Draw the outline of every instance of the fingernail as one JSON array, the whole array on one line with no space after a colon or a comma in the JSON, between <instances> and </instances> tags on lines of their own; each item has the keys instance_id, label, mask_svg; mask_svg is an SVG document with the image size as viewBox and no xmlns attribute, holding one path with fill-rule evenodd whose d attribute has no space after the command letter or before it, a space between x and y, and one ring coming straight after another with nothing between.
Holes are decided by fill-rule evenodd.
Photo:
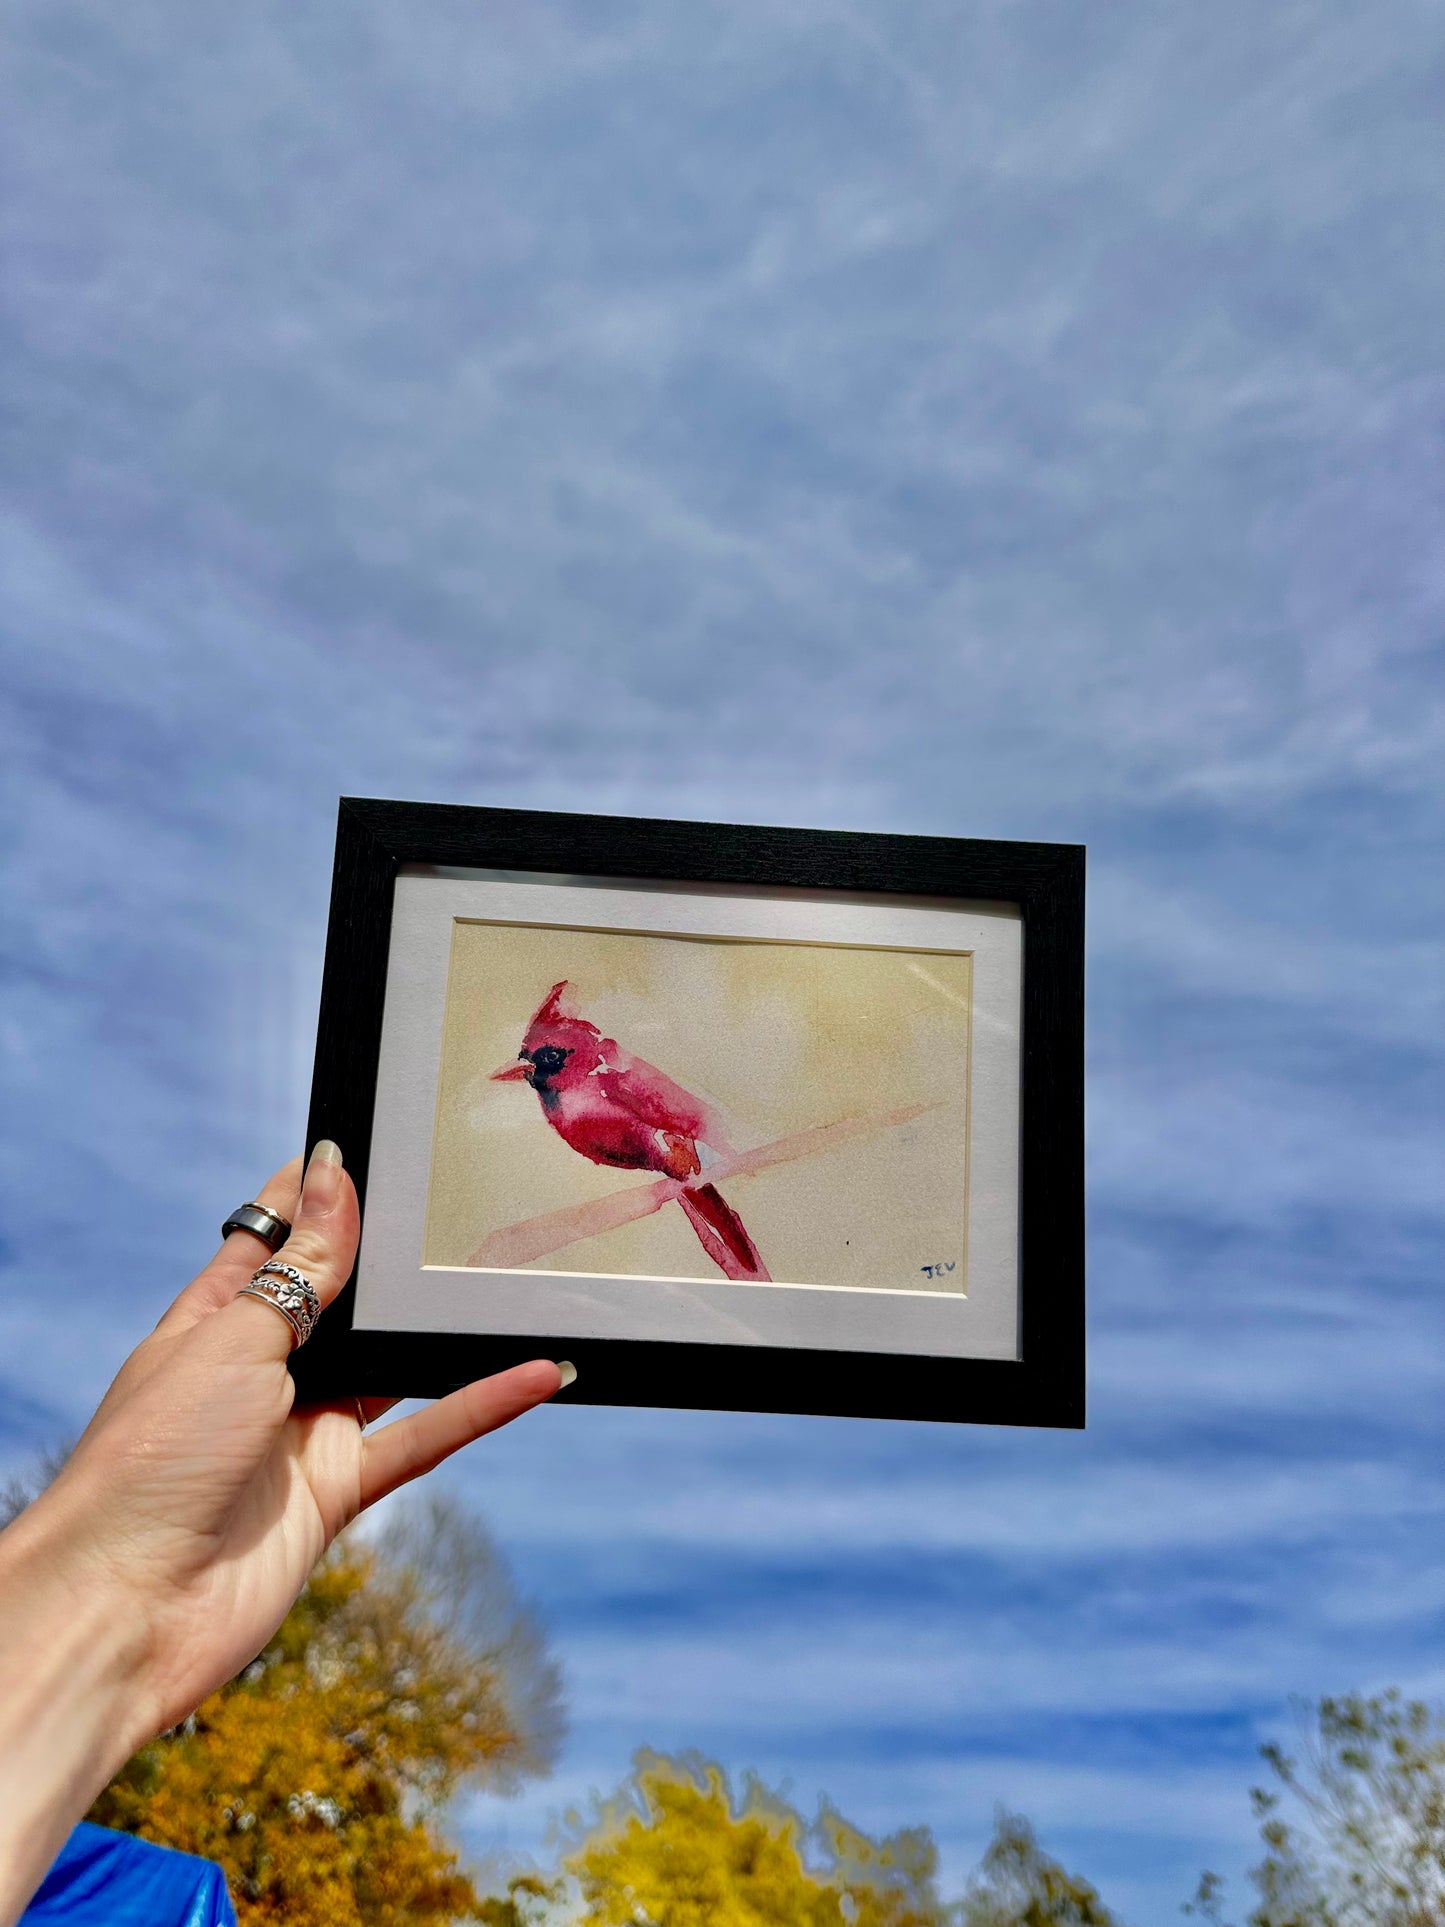
<instances>
[{"instance_id":1,"label":"fingernail","mask_svg":"<svg viewBox=\"0 0 1445 1927\"><path fill-rule=\"evenodd\" d=\"M307 1166L302 1188L302 1203L327 1208L336 1195L339 1176L342 1166L342 1153L336 1144L329 1140L320 1140L314 1147Z\"/></svg>"},{"instance_id":2,"label":"fingernail","mask_svg":"<svg viewBox=\"0 0 1445 1927\"><path fill-rule=\"evenodd\" d=\"M556 1366L561 1377L561 1388L564 1389L575 1381L577 1377L576 1367L569 1361L556 1361Z\"/></svg>"}]
</instances>

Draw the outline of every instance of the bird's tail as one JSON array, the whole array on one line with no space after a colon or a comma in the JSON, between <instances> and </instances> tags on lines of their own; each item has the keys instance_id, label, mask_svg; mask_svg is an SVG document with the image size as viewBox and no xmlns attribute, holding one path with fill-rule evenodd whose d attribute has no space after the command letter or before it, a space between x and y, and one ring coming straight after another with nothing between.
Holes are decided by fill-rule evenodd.
<instances>
[{"instance_id":1,"label":"bird's tail","mask_svg":"<svg viewBox=\"0 0 1445 1927\"><path fill-rule=\"evenodd\" d=\"M703 1184L685 1189L678 1194L678 1201L692 1224L705 1250L729 1279L770 1282L770 1277L743 1223L712 1184Z\"/></svg>"}]
</instances>

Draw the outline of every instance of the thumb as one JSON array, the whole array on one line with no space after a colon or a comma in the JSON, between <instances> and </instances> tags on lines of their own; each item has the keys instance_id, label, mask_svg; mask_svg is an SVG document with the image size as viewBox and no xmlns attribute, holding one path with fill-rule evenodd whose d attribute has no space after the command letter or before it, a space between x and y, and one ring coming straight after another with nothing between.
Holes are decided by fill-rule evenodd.
<instances>
[{"instance_id":1,"label":"thumb","mask_svg":"<svg viewBox=\"0 0 1445 1927\"><path fill-rule=\"evenodd\" d=\"M293 1267L311 1283L323 1308L333 1300L350 1275L359 1240L359 1209L354 1186L343 1168L342 1152L331 1140L322 1140L314 1147L305 1172L300 1199L291 1234L272 1262ZM288 1320L274 1305L243 1291L217 1316L228 1321L248 1352L284 1360L296 1341ZM274 1283L284 1288L286 1281L277 1276Z\"/></svg>"}]
</instances>

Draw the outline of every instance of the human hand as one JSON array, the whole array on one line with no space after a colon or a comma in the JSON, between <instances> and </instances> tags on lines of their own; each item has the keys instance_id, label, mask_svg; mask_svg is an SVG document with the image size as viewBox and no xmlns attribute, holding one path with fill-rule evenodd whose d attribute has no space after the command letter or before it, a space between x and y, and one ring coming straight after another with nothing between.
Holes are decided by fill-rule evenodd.
<instances>
[{"instance_id":1,"label":"human hand","mask_svg":"<svg viewBox=\"0 0 1445 1927\"><path fill-rule=\"evenodd\" d=\"M153 1734L177 1723L264 1648L331 1539L366 1506L555 1393L565 1380L557 1365L539 1359L474 1384L371 1434L363 1434L354 1401L293 1412L289 1324L274 1308L237 1293L271 1252L250 1232L236 1231L126 1361L56 1481L0 1538L0 1816L13 1791L12 1822L28 1808L51 1853L114 1770ZM314 1151L302 1189L299 1158L264 1186L259 1200L295 1225L278 1257L310 1277L324 1308L349 1276L360 1232L356 1194L334 1145ZM6 1918L4 1866L0 1863L0 1922ZM371 1401L365 1415L374 1418L387 1402Z\"/></svg>"}]
</instances>

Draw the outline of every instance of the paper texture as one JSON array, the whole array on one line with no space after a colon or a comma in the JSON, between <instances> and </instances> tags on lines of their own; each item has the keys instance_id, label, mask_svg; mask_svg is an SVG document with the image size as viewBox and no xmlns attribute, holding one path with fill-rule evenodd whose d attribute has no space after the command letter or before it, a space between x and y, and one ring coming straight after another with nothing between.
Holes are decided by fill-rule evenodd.
<instances>
[{"instance_id":1,"label":"paper texture","mask_svg":"<svg viewBox=\"0 0 1445 1927\"><path fill-rule=\"evenodd\" d=\"M591 1101L600 1118L596 1134L580 1127L581 1150L553 1126L562 1094L491 1074L516 1062L529 1020L555 984L566 980L576 1009L623 1061L638 1057L703 1105L718 1124L697 1147L706 1179L711 1161L849 1119L857 1134L720 1183L718 1189L744 1225L773 1282L891 1289L966 1289L968 1095L972 972L970 955L457 921L453 927L423 1256L427 1266L463 1266L500 1227L651 1182L669 1168L667 1132L634 1132L632 1156L655 1155L652 1165L623 1170L602 1160L616 1140L609 1112L630 1123L629 1102L648 1107L647 1080L600 1069L575 1080L577 1102ZM672 1201L639 1221L574 1240L532 1266L571 1273L711 1279L720 1272L681 1207Z\"/></svg>"}]
</instances>

